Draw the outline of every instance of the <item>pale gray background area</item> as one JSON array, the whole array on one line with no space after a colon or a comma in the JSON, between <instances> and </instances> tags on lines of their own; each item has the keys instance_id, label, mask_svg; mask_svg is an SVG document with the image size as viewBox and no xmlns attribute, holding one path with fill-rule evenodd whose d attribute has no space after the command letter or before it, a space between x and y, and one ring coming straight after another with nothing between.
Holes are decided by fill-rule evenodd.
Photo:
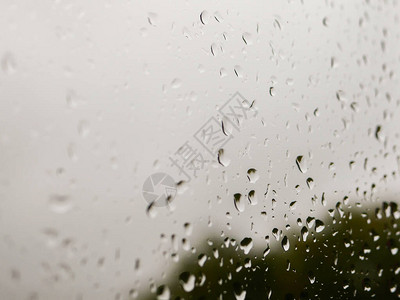
<instances>
[{"instance_id":1,"label":"pale gray background area","mask_svg":"<svg viewBox=\"0 0 400 300\"><path fill-rule=\"evenodd\" d=\"M400 26L398 1L225 1L4 1L0 2L0 299L129 299L129 290L148 290L150 282L159 280L175 263L171 258L172 253L186 254L180 239L186 237L192 246L197 246L204 236L221 235L253 238L256 246L264 246L264 238L273 228L295 223L298 218L325 216L345 196L367 207L370 202L399 199L399 101ZM169 159L182 144L193 139L193 134L211 117L220 117L217 109L238 91L255 106L259 115L243 121L240 130L224 149L224 155L231 163L225 167L216 162L217 157L189 183L181 187L170 208L159 208L148 213L141 191L144 180L154 172L177 174ZM234 209L233 194L242 192L244 199L252 188L257 193L258 205L245 204L242 213ZM308 169L305 175L298 170L295 160L298 155L304 155ZM247 171L255 167L260 178L254 183L248 183ZM315 186L311 191L306 184L307 177L313 178ZM187 221L193 226L191 234L183 228ZM297 209L289 210L291 201L297 201ZM321 205L322 192L327 200L327 206ZM280 242L272 241L273 248Z\"/></svg>"}]
</instances>

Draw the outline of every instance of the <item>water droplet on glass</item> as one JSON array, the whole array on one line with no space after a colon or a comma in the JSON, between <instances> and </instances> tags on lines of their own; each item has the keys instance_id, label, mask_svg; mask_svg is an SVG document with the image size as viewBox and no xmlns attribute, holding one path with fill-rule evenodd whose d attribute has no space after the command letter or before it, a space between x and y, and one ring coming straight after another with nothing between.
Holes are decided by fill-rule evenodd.
<instances>
[{"instance_id":1,"label":"water droplet on glass","mask_svg":"<svg viewBox=\"0 0 400 300\"><path fill-rule=\"evenodd\" d=\"M66 96L66 100L68 107L72 109L75 108L76 108L77 104L76 98L76 94L74 90L68 90Z\"/></svg>"},{"instance_id":2,"label":"water droplet on glass","mask_svg":"<svg viewBox=\"0 0 400 300\"><path fill-rule=\"evenodd\" d=\"M234 205L235 207L239 212L243 212L245 209L245 204L243 200L242 199L242 195L240 193L236 193L235 195L234 193Z\"/></svg>"},{"instance_id":3,"label":"water droplet on glass","mask_svg":"<svg viewBox=\"0 0 400 300\"><path fill-rule=\"evenodd\" d=\"M253 44L252 35L250 33L246 32L244 34L243 32L242 38L246 45L251 45Z\"/></svg>"},{"instance_id":4,"label":"water droplet on glass","mask_svg":"<svg viewBox=\"0 0 400 300\"><path fill-rule=\"evenodd\" d=\"M252 168L250 168L247 172L247 177L250 183L255 183L259 178L259 176L256 169Z\"/></svg>"},{"instance_id":5,"label":"water droplet on glass","mask_svg":"<svg viewBox=\"0 0 400 300\"><path fill-rule=\"evenodd\" d=\"M303 226L301 230L302 241L303 239L304 243L307 239L308 234L309 232L306 226Z\"/></svg>"},{"instance_id":6,"label":"water droplet on glass","mask_svg":"<svg viewBox=\"0 0 400 300\"><path fill-rule=\"evenodd\" d=\"M158 286L157 293L157 300L169 300L170 298L170 291L168 287L164 285L163 285L159 287Z\"/></svg>"},{"instance_id":7,"label":"water droplet on glass","mask_svg":"<svg viewBox=\"0 0 400 300\"><path fill-rule=\"evenodd\" d=\"M153 202L149 204L146 210L147 215L151 218L155 218L157 216L157 212L155 202Z\"/></svg>"},{"instance_id":8,"label":"water droplet on glass","mask_svg":"<svg viewBox=\"0 0 400 300\"><path fill-rule=\"evenodd\" d=\"M284 251L288 251L290 247L290 243L288 238L286 237L288 236L284 236L281 243L282 245L282 249L283 247Z\"/></svg>"},{"instance_id":9,"label":"water droplet on glass","mask_svg":"<svg viewBox=\"0 0 400 300\"><path fill-rule=\"evenodd\" d=\"M313 179L309 177L310 178L307 178L306 182L309 189L311 190L313 189L315 184L314 185L314 181Z\"/></svg>"},{"instance_id":10,"label":"water droplet on glass","mask_svg":"<svg viewBox=\"0 0 400 300\"><path fill-rule=\"evenodd\" d=\"M297 156L296 160L296 164L301 173L306 173L308 169L307 167L306 160L302 155L298 156Z\"/></svg>"},{"instance_id":11,"label":"water droplet on glass","mask_svg":"<svg viewBox=\"0 0 400 300\"><path fill-rule=\"evenodd\" d=\"M56 213L62 214L67 212L71 210L72 206L72 202L70 197L67 195L53 194L49 196L49 205L51 210Z\"/></svg>"},{"instance_id":12,"label":"water droplet on glass","mask_svg":"<svg viewBox=\"0 0 400 300\"><path fill-rule=\"evenodd\" d=\"M179 277L180 283L184 290L184 291L189 292L190 292L194 289L195 285L195 276L191 274L188 272L182 272Z\"/></svg>"},{"instance_id":13,"label":"water droplet on glass","mask_svg":"<svg viewBox=\"0 0 400 300\"><path fill-rule=\"evenodd\" d=\"M270 96L274 97L276 95L274 87L270 87L269 90L269 92Z\"/></svg>"},{"instance_id":14,"label":"water droplet on glass","mask_svg":"<svg viewBox=\"0 0 400 300\"><path fill-rule=\"evenodd\" d=\"M244 251L244 254L248 255L247 254L249 253L253 246L253 240L251 238L247 237L243 239L240 243L240 249Z\"/></svg>"},{"instance_id":15,"label":"water droplet on glass","mask_svg":"<svg viewBox=\"0 0 400 300\"><path fill-rule=\"evenodd\" d=\"M203 267L207 260L207 255L203 254L200 254L198 257L198 263L200 267Z\"/></svg>"},{"instance_id":16,"label":"water droplet on glass","mask_svg":"<svg viewBox=\"0 0 400 300\"><path fill-rule=\"evenodd\" d=\"M181 87L182 83L182 81L180 79L176 78L172 80L171 85L172 88L176 89L180 87Z\"/></svg>"},{"instance_id":17,"label":"water droplet on glass","mask_svg":"<svg viewBox=\"0 0 400 300\"><path fill-rule=\"evenodd\" d=\"M148 14L148 20L149 24L153 26L157 26L158 22L158 15L156 13L150 12Z\"/></svg>"},{"instance_id":18,"label":"water droplet on glass","mask_svg":"<svg viewBox=\"0 0 400 300\"><path fill-rule=\"evenodd\" d=\"M83 120L79 122L78 127L78 132L80 136L84 138L88 136L90 132L90 127L88 122L84 120Z\"/></svg>"},{"instance_id":19,"label":"water droplet on glass","mask_svg":"<svg viewBox=\"0 0 400 300\"><path fill-rule=\"evenodd\" d=\"M16 70L16 62L14 57L12 53L8 52L4 54L1 61L1 66L3 71L7 74L11 74L15 72Z\"/></svg>"},{"instance_id":20,"label":"water droplet on glass","mask_svg":"<svg viewBox=\"0 0 400 300\"><path fill-rule=\"evenodd\" d=\"M343 90L339 90L336 92L336 96L337 100L342 101L340 102L345 102L347 101L345 92Z\"/></svg>"},{"instance_id":21,"label":"water droplet on glass","mask_svg":"<svg viewBox=\"0 0 400 300\"><path fill-rule=\"evenodd\" d=\"M235 65L234 68L234 72L238 78L242 78L244 77L243 72L242 66L241 68L239 65Z\"/></svg>"},{"instance_id":22,"label":"water droplet on glass","mask_svg":"<svg viewBox=\"0 0 400 300\"><path fill-rule=\"evenodd\" d=\"M218 154L218 161L221 165L225 167L229 165L230 164L230 160L226 155L224 152L224 149L219 149Z\"/></svg>"},{"instance_id":23,"label":"water droplet on glass","mask_svg":"<svg viewBox=\"0 0 400 300\"><path fill-rule=\"evenodd\" d=\"M322 232L324 230L325 226L323 222L321 220L317 219L315 222L315 228L317 233Z\"/></svg>"},{"instance_id":24,"label":"water droplet on glass","mask_svg":"<svg viewBox=\"0 0 400 300\"><path fill-rule=\"evenodd\" d=\"M258 200L255 194L255 192L256 191L252 190L248 193L248 199L251 205L256 205L258 202Z\"/></svg>"},{"instance_id":25,"label":"water droplet on glass","mask_svg":"<svg viewBox=\"0 0 400 300\"><path fill-rule=\"evenodd\" d=\"M210 16L208 12L204 10L200 15L200 20L203 25L205 25L209 22Z\"/></svg>"}]
</instances>

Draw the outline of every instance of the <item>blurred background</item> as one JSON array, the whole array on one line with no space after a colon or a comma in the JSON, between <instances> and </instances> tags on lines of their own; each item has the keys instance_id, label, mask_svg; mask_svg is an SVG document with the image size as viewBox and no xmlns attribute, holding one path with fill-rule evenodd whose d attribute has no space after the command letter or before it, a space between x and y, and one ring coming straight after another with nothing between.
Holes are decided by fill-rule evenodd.
<instances>
[{"instance_id":1,"label":"blurred background","mask_svg":"<svg viewBox=\"0 0 400 300\"><path fill-rule=\"evenodd\" d=\"M399 1L358 1L277 0L245 2L219 1L46 1L36 2L3 0L0 5L0 206L0 299L153 299L198 298L206 294L207 299L255 299L266 297L346 298L356 297L399 297L399 255L396 250L399 243L398 213L400 159L399 144L400 104L399 75L400 53ZM335 269L335 252L350 258L333 273L322 271ZM360 259L359 251L370 257L371 265ZM325 288L331 281L335 287L332 291ZM304 240L304 227L310 234ZM206 276L197 275L199 267Z\"/></svg>"}]
</instances>

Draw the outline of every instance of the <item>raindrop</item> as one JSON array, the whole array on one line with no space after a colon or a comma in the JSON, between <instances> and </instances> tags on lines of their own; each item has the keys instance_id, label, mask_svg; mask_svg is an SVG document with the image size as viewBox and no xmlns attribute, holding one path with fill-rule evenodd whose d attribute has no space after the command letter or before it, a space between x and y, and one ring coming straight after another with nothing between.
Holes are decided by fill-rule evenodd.
<instances>
[{"instance_id":1,"label":"raindrop","mask_svg":"<svg viewBox=\"0 0 400 300\"><path fill-rule=\"evenodd\" d=\"M240 198L242 198L242 195L240 193L236 193L235 195L234 193L234 203L235 207L239 212L243 212L245 210L244 201Z\"/></svg>"},{"instance_id":2,"label":"raindrop","mask_svg":"<svg viewBox=\"0 0 400 300\"><path fill-rule=\"evenodd\" d=\"M76 94L74 90L68 90L66 96L66 98L67 106L72 109L75 108L76 108L77 104L76 98Z\"/></svg>"},{"instance_id":3,"label":"raindrop","mask_svg":"<svg viewBox=\"0 0 400 300\"><path fill-rule=\"evenodd\" d=\"M308 274L308 277L311 284L313 284L314 283L316 278L314 274L312 274L314 273L310 271Z\"/></svg>"},{"instance_id":4,"label":"raindrop","mask_svg":"<svg viewBox=\"0 0 400 300\"><path fill-rule=\"evenodd\" d=\"M51 210L56 213L62 214L67 212L71 210L72 206L72 202L70 197L67 195L53 194L49 196L49 205Z\"/></svg>"},{"instance_id":5,"label":"raindrop","mask_svg":"<svg viewBox=\"0 0 400 300\"><path fill-rule=\"evenodd\" d=\"M309 189L311 190L313 189L315 184L314 185L314 181L313 179L309 177L310 178L307 178L306 182Z\"/></svg>"},{"instance_id":6,"label":"raindrop","mask_svg":"<svg viewBox=\"0 0 400 300\"><path fill-rule=\"evenodd\" d=\"M264 250L263 255L264 259L271 251L270 247L269 246Z\"/></svg>"},{"instance_id":7,"label":"raindrop","mask_svg":"<svg viewBox=\"0 0 400 300\"><path fill-rule=\"evenodd\" d=\"M249 253L253 246L253 240L251 238L247 237L243 239L240 243L240 249L244 251L244 254L248 255L247 254Z\"/></svg>"},{"instance_id":8,"label":"raindrop","mask_svg":"<svg viewBox=\"0 0 400 300\"><path fill-rule=\"evenodd\" d=\"M299 156L297 156L296 161L297 166L300 171L300 172L305 173L306 173L308 169L307 166L305 158L301 155Z\"/></svg>"},{"instance_id":9,"label":"raindrop","mask_svg":"<svg viewBox=\"0 0 400 300\"><path fill-rule=\"evenodd\" d=\"M185 233L188 237L189 236L192 234L193 228L192 224L190 223L185 223L184 225Z\"/></svg>"},{"instance_id":10,"label":"raindrop","mask_svg":"<svg viewBox=\"0 0 400 300\"><path fill-rule=\"evenodd\" d=\"M176 89L180 87L181 87L182 83L182 81L180 79L176 78L172 80L171 85L172 88Z\"/></svg>"},{"instance_id":11,"label":"raindrop","mask_svg":"<svg viewBox=\"0 0 400 300\"><path fill-rule=\"evenodd\" d=\"M226 77L228 73L227 72L225 68L221 68L219 72L221 78L222 78Z\"/></svg>"},{"instance_id":12,"label":"raindrop","mask_svg":"<svg viewBox=\"0 0 400 300\"><path fill-rule=\"evenodd\" d=\"M188 272L182 272L179 277L180 283L185 291L187 292L191 292L194 289L195 285L195 276L191 274Z\"/></svg>"},{"instance_id":13,"label":"raindrop","mask_svg":"<svg viewBox=\"0 0 400 300\"><path fill-rule=\"evenodd\" d=\"M11 74L15 72L16 70L16 62L14 56L9 52L8 52L3 55L3 57L1 63L2 70L7 74Z\"/></svg>"},{"instance_id":14,"label":"raindrop","mask_svg":"<svg viewBox=\"0 0 400 300\"><path fill-rule=\"evenodd\" d=\"M84 138L88 136L90 132L90 127L88 122L84 120L83 120L78 123L78 132L80 136Z\"/></svg>"},{"instance_id":15,"label":"raindrop","mask_svg":"<svg viewBox=\"0 0 400 300\"><path fill-rule=\"evenodd\" d=\"M149 204L146 210L147 215L151 218L155 218L157 216L157 212L155 202L153 202Z\"/></svg>"},{"instance_id":16,"label":"raindrop","mask_svg":"<svg viewBox=\"0 0 400 300\"><path fill-rule=\"evenodd\" d=\"M279 241L280 237L279 230L277 228L273 228L272 233L276 240Z\"/></svg>"},{"instance_id":17,"label":"raindrop","mask_svg":"<svg viewBox=\"0 0 400 300\"><path fill-rule=\"evenodd\" d=\"M308 228L312 228L315 222L315 218L313 217L307 217L306 221Z\"/></svg>"},{"instance_id":18,"label":"raindrop","mask_svg":"<svg viewBox=\"0 0 400 300\"><path fill-rule=\"evenodd\" d=\"M200 20L203 25L205 25L209 22L210 16L208 12L207 11L203 11L200 15Z\"/></svg>"},{"instance_id":19,"label":"raindrop","mask_svg":"<svg viewBox=\"0 0 400 300\"><path fill-rule=\"evenodd\" d=\"M157 300L169 300L170 298L170 291L168 287L164 285L163 285L159 287L158 286L157 293Z\"/></svg>"},{"instance_id":20,"label":"raindrop","mask_svg":"<svg viewBox=\"0 0 400 300\"><path fill-rule=\"evenodd\" d=\"M284 236L281 243L282 245L282 249L283 247L284 251L288 251L290 247L290 243L288 238L286 237L288 236Z\"/></svg>"},{"instance_id":21,"label":"raindrop","mask_svg":"<svg viewBox=\"0 0 400 300\"><path fill-rule=\"evenodd\" d=\"M217 22L222 23L223 21L223 19L221 15L217 10L214 14L214 17Z\"/></svg>"},{"instance_id":22,"label":"raindrop","mask_svg":"<svg viewBox=\"0 0 400 300\"><path fill-rule=\"evenodd\" d=\"M149 24L153 26L157 26L158 20L158 15L156 13L150 12L148 14L148 20Z\"/></svg>"},{"instance_id":23,"label":"raindrop","mask_svg":"<svg viewBox=\"0 0 400 300\"><path fill-rule=\"evenodd\" d=\"M235 65L234 67L234 71L237 77L239 78L243 78L243 70L239 65Z\"/></svg>"},{"instance_id":24,"label":"raindrop","mask_svg":"<svg viewBox=\"0 0 400 300\"><path fill-rule=\"evenodd\" d=\"M69 158L73 161L77 161L78 159L76 147L76 145L72 143L70 143L67 148L67 153Z\"/></svg>"},{"instance_id":25,"label":"raindrop","mask_svg":"<svg viewBox=\"0 0 400 300\"><path fill-rule=\"evenodd\" d=\"M247 172L247 177L250 183L255 183L259 178L259 176L256 169L252 168L250 168Z\"/></svg>"},{"instance_id":26,"label":"raindrop","mask_svg":"<svg viewBox=\"0 0 400 300\"><path fill-rule=\"evenodd\" d=\"M340 102L345 102L347 101L345 93L343 90L339 90L336 92L336 96L337 100L342 101Z\"/></svg>"},{"instance_id":27,"label":"raindrop","mask_svg":"<svg viewBox=\"0 0 400 300\"><path fill-rule=\"evenodd\" d=\"M207 255L203 254L200 254L198 257L198 263L200 267L203 267L207 260Z\"/></svg>"},{"instance_id":28,"label":"raindrop","mask_svg":"<svg viewBox=\"0 0 400 300\"><path fill-rule=\"evenodd\" d=\"M256 205L258 202L258 200L255 194L255 191L253 190L251 190L248 195L248 199L251 205Z\"/></svg>"},{"instance_id":29,"label":"raindrop","mask_svg":"<svg viewBox=\"0 0 400 300\"><path fill-rule=\"evenodd\" d=\"M253 44L252 35L250 33L246 32L244 34L243 32L242 38L246 45L251 45Z\"/></svg>"},{"instance_id":30,"label":"raindrop","mask_svg":"<svg viewBox=\"0 0 400 300\"><path fill-rule=\"evenodd\" d=\"M244 290L240 284L236 283L234 283L234 291L235 299L238 300L245 300L246 298L246 290Z\"/></svg>"},{"instance_id":31,"label":"raindrop","mask_svg":"<svg viewBox=\"0 0 400 300\"><path fill-rule=\"evenodd\" d=\"M325 226L323 222L321 220L317 219L315 222L315 228L317 233L322 232L324 230Z\"/></svg>"},{"instance_id":32,"label":"raindrop","mask_svg":"<svg viewBox=\"0 0 400 300\"><path fill-rule=\"evenodd\" d=\"M309 232L306 226L303 226L301 230L302 241L303 239L304 243L307 239L308 234Z\"/></svg>"},{"instance_id":33,"label":"raindrop","mask_svg":"<svg viewBox=\"0 0 400 300\"><path fill-rule=\"evenodd\" d=\"M218 161L221 165L225 167L229 165L230 163L230 159L228 158L227 157L224 153L224 149L219 149L218 152Z\"/></svg>"},{"instance_id":34,"label":"raindrop","mask_svg":"<svg viewBox=\"0 0 400 300\"><path fill-rule=\"evenodd\" d=\"M222 131L224 134L224 135L228 136L232 135L233 130L234 128L231 122L225 117L224 116L221 122L222 126Z\"/></svg>"},{"instance_id":35,"label":"raindrop","mask_svg":"<svg viewBox=\"0 0 400 300\"><path fill-rule=\"evenodd\" d=\"M276 95L274 87L270 87L269 90L269 92L270 96L274 97Z\"/></svg>"},{"instance_id":36,"label":"raindrop","mask_svg":"<svg viewBox=\"0 0 400 300\"><path fill-rule=\"evenodd\" d=\"M382 127L379 125L377 125L375 131L375 137L378 141L382 141L383 140L382 135Z\"/></svg>"}]
</instances>

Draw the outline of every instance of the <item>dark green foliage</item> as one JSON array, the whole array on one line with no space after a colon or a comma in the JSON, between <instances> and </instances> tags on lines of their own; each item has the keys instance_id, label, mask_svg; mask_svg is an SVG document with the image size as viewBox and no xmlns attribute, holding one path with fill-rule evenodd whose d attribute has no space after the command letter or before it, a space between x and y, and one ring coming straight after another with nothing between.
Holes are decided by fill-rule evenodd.
<instances>
[{"instance_id":1,"label":"dark green foliage","mask_svg":"<svg viewBox=\"0 0 400 300\"><path fill-rule=\"evenodd\" d=\"M245 299L365 299L373 297L377 299L398 299L400 295L400 253L397 249L400 243L400 214L395 203L384 203L380 208L363 211L359 209L342 210L339 206L324 219L325 229L319 233L315 233L315 226L311 229L305 243L301 238L301 227L294 226L288 231L284 230L290 242L290 248L286 253L282 248L274 249L264 258L262 249L252 249L248 255L244 255L238 244L231 246L230 239L214 238L213 245L187 259L180 262L176 270L172 271L164 283L170 290L172 299L231 299L245 291ZM185 292L178 278L192 274L196 277L196 285L192 292ZM208 259L202 268L197 262L200 254L206 254ZM214 256L213 251L218 250L218 259ZM155 299L157 295L153 294L146 298Z\"/></svg>"}]
</instances>

